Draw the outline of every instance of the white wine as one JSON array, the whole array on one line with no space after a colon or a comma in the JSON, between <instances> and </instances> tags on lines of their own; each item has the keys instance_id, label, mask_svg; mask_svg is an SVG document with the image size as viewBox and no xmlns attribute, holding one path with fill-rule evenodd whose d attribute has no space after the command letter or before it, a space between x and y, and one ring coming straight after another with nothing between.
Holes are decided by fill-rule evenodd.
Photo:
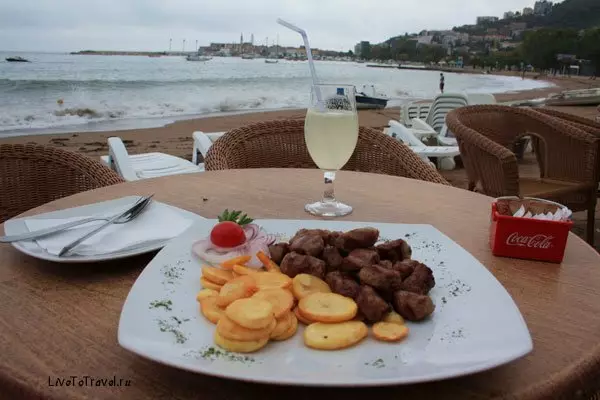
<instances>
[{"instance_id":1,"label":"white wine","mask_svg":"<svg viewBox=\"0 0 600 400\"><path fill-rule=\"evenodd\" d=\"M358 140L358 118L357 113L351 111L335 110L328 110L324 112L309 108L307 112L304 131L305 133L305 139L310 156L320 169L330 171L336 171L340 169L347 163L354 151Z\"/></svg>"}]
</instances>

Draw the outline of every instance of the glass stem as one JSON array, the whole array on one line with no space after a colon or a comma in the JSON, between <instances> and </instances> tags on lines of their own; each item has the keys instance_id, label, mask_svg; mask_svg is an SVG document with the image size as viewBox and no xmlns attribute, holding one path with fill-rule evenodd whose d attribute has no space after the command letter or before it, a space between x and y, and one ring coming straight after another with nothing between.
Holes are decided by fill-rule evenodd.
<instances>
[{"instance_id":1,"label":"glass stem","mask_svg":"<svg viewBox=\"0 0 600 400\"><path fill-rule=\"evenodd\" d=\"M335 181L336 173L335 171L325 171L324 174L324 182L325 186L324 187L323 202L335 202L334 181Z\"/></svg>"}]
</instances>

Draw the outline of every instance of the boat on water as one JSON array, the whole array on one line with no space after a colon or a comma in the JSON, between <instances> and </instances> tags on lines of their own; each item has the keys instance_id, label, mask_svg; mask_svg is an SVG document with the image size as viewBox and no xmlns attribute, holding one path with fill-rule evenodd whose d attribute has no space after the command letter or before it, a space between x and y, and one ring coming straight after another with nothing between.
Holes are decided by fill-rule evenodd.
<instances>
[{"instance_id":1,"label":"boat on water","mask_svg":"<svg viewBox=\"0 0 600 400\"><path fill-rule=\"evenodd\" d=\"M356 99L357 109L384 109L387 105L389 98L383 94L376 92L374 85L363 85L361 92L357 92Z\"/></svg>"},{"instance_id":2,"label":"boat on water","mask_svg":"<svg viewBox=\"0 0 600 400\"><path fill-rule=\"evenodd\" d=\"M600 105L600 88L595 88L593 89L585 89L566 91L559 94L552 95L545 100L545 105L554 106L575 106Z\"/></svg>"},{"instance_id":3,"label":"boat on water","mask_svg":"<svg viewBox=\"0 0 600 400\"><path fill-rule=\"evenodd\" d=\"M22 57L18 56L13 56L15 57L8 57L4 59L8 62L30 62L30 61Z\"/></svg>"},{"instance_id":4,"label":"boat on water","mask_svg":"<svg viewBox=\"0 0 600 400\"><path fill-rule=\"evenodd\" d=\"M278 61L277 59L265 59L265 63L271 64L275 64L279 62Z\"/></svg>"},{"instance_id":5,"label":"boat on water","mask_svg":"<svg viewBox=\"0 0 600 400\"><path fill-rule=\"evenodd\" d=\"M251 54L242 54L241 57L243 59L254 59L256 58L255 55Z\"/></svg>"},{"instance_id":6,"label":"boat on water","mask_svg":"<svg viewBox=\"0 0 600 400\"><path fill-rule=\"evenodd\" d=\"M208 61L212 59L212 57L201 56L197 54L195 55L188 55L186 58L187 61L197 61L204 62Z\"/></svg>"}]
</instances>

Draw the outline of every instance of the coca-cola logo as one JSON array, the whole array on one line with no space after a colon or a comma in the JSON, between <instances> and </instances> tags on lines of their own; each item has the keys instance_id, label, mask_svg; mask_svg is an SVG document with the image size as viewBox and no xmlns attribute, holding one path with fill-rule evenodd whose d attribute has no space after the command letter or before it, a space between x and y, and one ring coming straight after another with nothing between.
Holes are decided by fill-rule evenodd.
<instances>
[{"instance_id":1,"label":"coca-cola logo","mask_svg":"<svg viewBox=\"0 0 600 400\"><path fill-rule=\"evenodd\" d=\"M542 249L547 249L552 247L552 242L553 236L540 234L532 235L534 236L521 235L520 236L518 232L514 232L508 236L506 240L506 244L510 246L515 246L531 248Z\"/></svg>"}]
</instances>

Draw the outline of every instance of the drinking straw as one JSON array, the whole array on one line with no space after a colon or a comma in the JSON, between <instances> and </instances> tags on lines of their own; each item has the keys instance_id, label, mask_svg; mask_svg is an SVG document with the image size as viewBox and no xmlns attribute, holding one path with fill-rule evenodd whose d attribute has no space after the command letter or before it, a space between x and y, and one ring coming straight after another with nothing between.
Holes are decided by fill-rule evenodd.
<instances>
[{"instance_id":1,"label":"drinking straw","mask_svg":"<svg viewBox=\"0 0 600 400\"><path fill-rule=\"evenodd\" d=\"M277 23L290 29L298 33L302 36L308 60L316 96L320 108L323 110L324 108L322 101L320 90L318 86L319 82L317 77L311 50L306 31L288 22L278 18Z\"/></svg>"}]
</instances>

